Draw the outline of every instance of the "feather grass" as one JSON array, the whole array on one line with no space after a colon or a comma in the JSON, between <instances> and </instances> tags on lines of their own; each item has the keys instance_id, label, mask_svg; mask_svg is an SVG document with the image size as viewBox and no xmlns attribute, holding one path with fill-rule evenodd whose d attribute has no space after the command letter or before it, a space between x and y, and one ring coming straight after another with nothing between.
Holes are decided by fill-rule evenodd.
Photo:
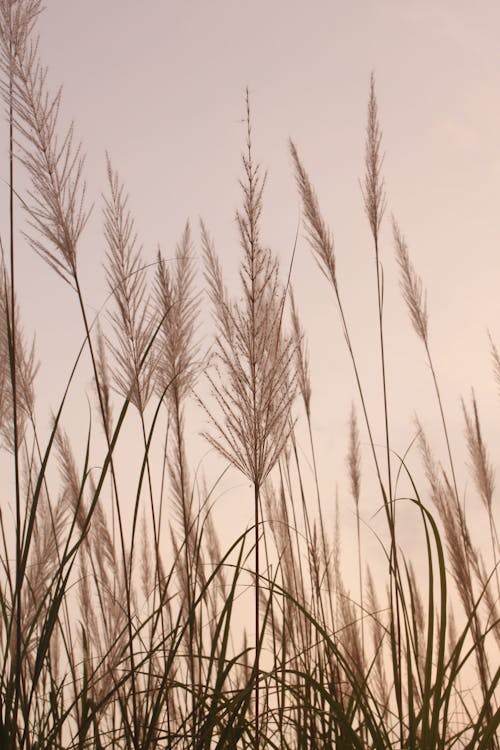
<instances>
[{"instance_id":1,"label":"feather grass","mask_svg":"<svg viewBox=\"0 0 500 750\"><path fill-rule=\"evenodd\" d=\"M447 469L442 468L418 423L418 442L428 486L425 497L405 459L393 454L386 387L383 278L378 240L386 207L381 137L373 75L370 82L362 197L375 249L377 303L387 474L377 454L343 304L332 235L320 211L318 199L294 145L290 145L308 240L315 258L333 289L361 404L387 525L380 539L388 574L379 586L360 535L361 472L359 431L353 406L348 433L347 477L356 512L359 595L351 596L341 554L352 556L337 510L330 530L314 442L312 385L305 336L292 294L289 332L277 259L261 239L264 179L254 161L248 92L241 209L236 216L241 249L239 299L225 288L221 265L205 225L200 226L205 275L216 334L206 375L211 397L197 399L209 423L204 435L226 463L241 472L254 486L254 524L228 546L219 535L216 492L221 478L208 487L191 466L187 433L188 406L204 354L196 341L200 300L194 288L196 244L187 223L172 259L158 255L151 299L124 188L108 160L108 194L104 206L104 234L108 247L109 327L93 336L78 275L78 248L87 219L82 157L71 128L58 138L61 93L51 95L33 34L40 5L36 0L0 0L0 69L9 125L11 234L15 228L14 197L27 211L28 243L76 292L83 323L83 339L43 448L38 434L34 348L26 344L15 294L15 246L11 239L10 267L2 256L0 296L0 458L13 471L15 506L11 519L7 503L0 508L0 746L15 750L110 748L148 750L160 746L176 748L380 748L498 750L498 671L495 656L500 639L494 473L481 426L476 396L462 405L469 462L481 513L490 531L491 556L477 549L461 502L441 395L430 353L428 315L422 282L413 268L406 242L394 221L393 232L403 296L431 369L446 444ZM65 431L66 399L88 349L98 404L92 405L82 455L75 455L73 430ZM117 450L128 423L139 414L142 437L135 486L120 488ZM401 547L394 503L411 506L417 515L424 553L419 570ZM31 181L25 198L14 194L13 153ZM294 411L296 391L301 395L309 442L304 449ZM93 429L95 411L107 442L101 452ZM253 646L248 622L249 594L254 596ZM157 445L161 453L159 492L154 484ZM171 536L161 535L164 499ZM151 513L140 505L147 492ZM491 341L494 370L499 356Z\"/></svg>"}]
</instances>

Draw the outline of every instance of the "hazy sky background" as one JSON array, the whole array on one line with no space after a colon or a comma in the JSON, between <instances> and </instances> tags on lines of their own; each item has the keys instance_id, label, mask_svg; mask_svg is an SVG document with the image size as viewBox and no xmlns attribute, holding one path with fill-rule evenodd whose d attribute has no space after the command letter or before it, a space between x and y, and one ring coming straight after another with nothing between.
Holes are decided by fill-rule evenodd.
<instances>
[{"instance_id":1,"label":"hazy sky background","mask_svg":"<svg viewBox=\"0 0 500 750\"><path fill-rule=\"evenodd\" d=\"M87 156L88 199L95 204L93 218L79 248L81 269L88 303L100 307L106 295L102 266L105 250L101 231L106 149L126 184L145 258L153 259L158 241L166 254L172 253L187 218L191 219L198 252L198 217L207 222L229 279L234 278L240 251L234 216L239 205L245 86L250 87L255 155L269 176L264 198L263 239L279 254L285 274L301 214L286 140L293 139L316 188L323 213L335 235L339 283L344 298L378 442L384 442L377 342L374 258L359 185L364 169L364 136L370 72L374 70L385 154L384 169L388 206L380 247L386 282L385 309L393 448L402 454L415 434L411 419L417 410L428 428L438 455L445 457L428 367L399 295L389 214L394 213L408 242L414 264L428 291L431 342L457 454L463 458L460 398L475 386L493 460L498 452L497 428L500 406L490 367L487 327L500 346L499 246L500 134L500 7L499 2L378 0L352 1L259 0L249 3L220 0L188 2L176 0L48 0L39 24L41 53L53 88L64 85L63 121L73 120ZM344 465L350 402L357 395L331 291L313 261L301 229L292 279L309 342L312 372L314 420L325 500L333 498L337 480L350 524ZM28 250L18 263L19 300L27 333L36 332L41 366L37 392L45 415L58 399L82 335L74 294ZM476 501L464 471L461 484L473 510ZM242 525L251 519L251 503L240 511ZM364 497L366 519L375 509L371 499ZM364 447L365 475L374 476Z\"/></svg>"}]
</instances>

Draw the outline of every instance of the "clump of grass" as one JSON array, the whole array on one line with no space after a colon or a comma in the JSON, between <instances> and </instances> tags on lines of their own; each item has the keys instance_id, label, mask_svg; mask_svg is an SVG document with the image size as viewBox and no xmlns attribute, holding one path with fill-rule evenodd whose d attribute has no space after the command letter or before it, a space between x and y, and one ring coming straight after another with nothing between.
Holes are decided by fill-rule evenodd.
<instances>
[{"instance_id":1,"label":"clump of grass","mask_svg":"<svg viewBox=\"0 0 500 750\"><path fill-rule=\"evenodd\" d=\"M419 421L416 428L427 488L409 470L409 456L398 459L391 440L383 305L381 235L386 206L380 127L373 75L370 81L362 198L374 246L377 323L386 469L380 461L343 302L333 238L295 145L291 151L309 245L334 294L361 409L360 426L353 406L346 438L348 479L356 517L356 540L346 539L336 509L334 529L329 530L315 447L313 394L306 341L294 296L280 280L278 260L261 239L264 180L254 160L248 91L241 209L236 216L241 252L239 298L225 288L221 265L205 225L201 226L201 247L215 333L209 352L197 342L197 320L203 306L195 283L198 242L187 223L173 254L158 253L150 281L123 185L107 158L108 192L104 200L105 271L110 295L96 327L88 314L78 269L78 255L88 217L81 149L74 145L73 127L58 137L61 94L51 95L34 36L39 0L0 0L0 40L2 88L9 128L10 221L0 267L0 420L2 464L12 470L13 512L0 508L0 746L13 749L156 748L388 748L498 750L497 650L500 644L498 561L494 473L484 440L476 396L462 404L470 469L490 538L491 560L475 547L460 498L452 448L437 376L430 353L430 328L425 294L401 230L393 220L393 235L403 294L413 327L425 348L443 428L447 469L436 458ZM44 445L38 433L36 394L37 357L22 332L16 294L15 268L18 204L25 210L25 240L74 291L82 317L82 343ZM241 472L253 485L253 525L226 546L219 537L216 511L218 479L211 485L192 468L187 427L190 402L209 421L203 433L225 465ZM84 367L87 352L97 405L92 406L83 455L74 453L74 429L64 430L65 404L77 369ZM388 564L385 581L376 581L361 538L363 514L370 503L385 509L386 533L379 539ZM412 505L420 521L425 570L417 569L400 545L395 503ZM367 438L380 490L377 504L362 487L360 443ZM127 470L136 474L136 483L122 483L119 450L135 420L141 435ZM352 595L343 573L343 555L357 545L357 593ZM240 620L249 582L254 598L254 631ZM195 396L201 359L207 359L208 397ZM299 423L305 417L312 479L300 448ZM27 196L16 196L16 169L24 169L31 184ZM498 352L491 341L495 377L500 370Z\"/></svg>"},{"instance_id":2,"label":"clump of grass","mask_svg":"<svg viewBox=\"0 0 500 750\"><path fill-rule=\"evenodd\" d=\"M243 255L240 271L243 301L240 305L229 298L224 288L220 264L206 230L202 228L206 275L217 331L214 351L214 374L207 375L218 410L206 410L214 430L204 433L210 444L254 484L255 566L255 730L258 744L259 726L260 601L260 554L261 490L266 479L278 460L287 442L290 430L290 411L294 395L294 374L291 366L294 352L293 339L285 334L283 316L285 293L280 286L277 260L263 244L260 235L260 219L262 208L264 182L254 161L252 150L249 96L247 90L246 103L247 143L243 157L244 179L240 184L243 192L243 210L236 215Z\"/></svg>"}]
</instances>

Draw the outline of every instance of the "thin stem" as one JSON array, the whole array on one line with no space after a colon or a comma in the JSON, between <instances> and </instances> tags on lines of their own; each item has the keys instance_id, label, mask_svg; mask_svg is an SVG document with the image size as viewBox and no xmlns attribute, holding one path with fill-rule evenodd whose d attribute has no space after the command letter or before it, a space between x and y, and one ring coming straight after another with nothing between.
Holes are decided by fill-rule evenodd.
<instances>
[{"instance_id":1,"label":"thin stem","mask_svg":"<svg viewBox=\"0 0 500 750\"><path fill-rule=\"evenodd\" d=\"M259 507L260 493L259 486L256 482L254 485L254 510L255 532L255 634L255 660L254 664L255 680L254 690L255 702L255 739L254 744L255 750L258 750L260 746L260 716L259 693L260 648L260 583L259 579L260 571L259 546Z\"/></svg>"}]
</instances>

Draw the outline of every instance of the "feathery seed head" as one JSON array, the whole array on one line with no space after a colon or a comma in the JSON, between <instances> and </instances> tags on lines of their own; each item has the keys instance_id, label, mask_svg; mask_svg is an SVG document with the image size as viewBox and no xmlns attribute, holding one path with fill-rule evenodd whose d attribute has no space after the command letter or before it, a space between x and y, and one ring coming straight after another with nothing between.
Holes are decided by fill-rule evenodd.
<instances>
[{"instance_id":1,"label":"feathery seed head","mask_svg":"<svg viewBox=\"0 0 500 750\"><path fill-rule=\"evenodd\" d=\"M22 202L28 214L27 223L30 230L25 236L35 251L70 285L75 286L77 273L77 246L90 214L85 205L85 184L83 179L84 157L81 152L81 146L74 144L74 128L71 124L61 140L57 135L62 94L60 89L54 97L47 90L47 71L40 63L37 44L29 39L35 19L40 11L40 4L34 0L16 3L17 9L11 14L12 4L3 2L0 14L0 67L4 73L4 81L0 85L0 91L9 109L12 108L18 158L25 168L31 181L31 188L28 192L29 202Z\"/></svg>"},{"instance_id":2,"label":"feathery seed head","mask_svg":"<svg viewBox=\"0 0 500 750\"><path fill-rule=\"evenodd\" d=\"M500 392L500 356L495 344L494 343L490 333L488 333L490 343L490 347L493 366L493 371L495 380Z\"/></svg>"},{"instance_id":3,"label":"feathery seed head","mask_svg":"<svg viewBox=\"0 0 500 750\"><path fill-rule=\"evenodd\" d=\"M114 360L113 377L117 390L127 398L142 412L151 394L154 362L149 350L154 332L154 320L150 314L150 305L147 290L146 269L142 267L141 248L137 248L137 237L132 216L128 206L128 197L125 193L117 172L113 169L108 155L107 158L107 171L109 187L109 197L104 197L104 232L108 248L106 255L107 264L105 269L107 282L114 301L114 309L109 313L115 339L106 339Z\"/></svg>"},{"instance_id":4,"label":"feathery seed head","mask_svg":"<svg viewBox=\"0 0 500 750\"><path fill-rule=\"evenodd\" d=\"M0 431L4 444L8 450L14 450L13 422L13 413L14 401L11 377L11 358L13 345L11 303L10 296L7 291L10 284L8 275L3 262L0 262ZM36 359L34 341L30 348L26 342L20 321L20 315L16 300L14 300L15 312L15 338L16 366L15 370L17 410L17 426L19 438L22 439L25 432L28 420L33 416L35 398L34 383L38 367Z\"/></svg>"},{"instance_id":5,"label":"feathery seed head","mask_svg":"<svg viewBox=\"0 0 500 750\"><path fill-rule=\"evenodd\" d=\"M422 287L422 282L420 278L416 273L410 260L408 249L404 238L395 220L393 218L393 232L396 251L396 256L401 272L401 278L400 283L404 299L407 305L411 321L414 329L423 342L427 344L428 340L428 321L426 295Z\"/></svg>"},{"instance_id":6,"label":"feathery seed head","mask_svg":"<svg viewBox=\"0 0 500 750\"><path fill-rule=\"evenodd\" d=\"M302 201L305 226L308 240L317 263L322 271L335 288L337 284L336 279L335 266L334 243L333 237L323 219L319 206L318 199L299 157L294 143L290 140L290 149L295 169L296 182Z\"/></svg>"},{"instance_id":7,"label":"feathery seed head","mask_svg":"<svg viewBox=\"0 0 500 750\"><path fill-rule=\"evenodd\" d=\"M293 363L294 343L282 330L283 294L279 280L277 259L261 243L259 235L259 220L262 208L263 183L253 162L248 97L247 92L247 152L243 157L245 178L242 183L243 197L243 210L237 217L243 256L240 267L240 277L243 293L242 302L236 302L229 299L224 289L220 264L206 231L202 225L202 237L205 259L205 273L217 329L214 352L214 366L207 376L218 411L217 415L203 406L214 429L203 434L213 447L252 481L256 487L260 487L280 456L291 429L290 411L295 389L295 377Z\"/></svg>"},{"instance_id":8,"label":"feathery seed head","mask_svg":"<svg viewBox=\"0 0 500 750\"><path fill-rule=\"evenodd\" d=\"M475 394L472 391L472 415L468 412L464 402L462 399L462 406L465 423L465 430L467 446L471 463L472 474L480 497L488 513L491 513L493 500L494 486L494 474L493 469L487 455L486 447L483 441L480 426L479 416Z\"/></svg>"},{"instance_id":9,"label":"feathery seed head","mask_svg":"<svg viewBox=\"0 0 500 750\"><path fill-rule=\"evenodd\" d=\"M368 116L366 130L365 159L365 178L362 190L366 214L368 218L378 254L378 236L386 205L386 199L383 179L381 174L383 159L381 148L382 134L378 119L378 108L375 93L375 78L372 72L370 82L370 92L368 106Z\"/></svg>"},{"instance_id":10,"label":"feathery seed head","mask_svg":"<svg viewBox=\"0 0 500 750\"><path fill-rule=\"evenodd\" d=\"M155 300L158 319L162 321L156 347L157 351L156 361L157 373L156 389L160 396L166 395L182 401L192 386L195 375L195 360L199 349L194 342L196 323L198 298L194 290L194 258L190 226L187 222L182 237L177 245L175 258L171 264L158 252L155 286Z\"/></svg>"},{"instance_id":11,"label":"feathery seed head","mask_svg":"<svg viewBox=\"0 0 500 750\"><path fill-rule=\"evenodd\" d=\"M301 393L308 419L311 417L311 409L310 405L311 399L311 387L309 369L309 360L305 340L305 335L301 325L296 306L294 294L292 289L290 289L291 316L294 341L297 378L299 389Z\"/></svg>"},{"instance_id":12,"label":"feathery seed head","mask_svg":"<svg viewBox=\"0 0 500 750\"><path fill-rule=\"evenodd\" d=\"M347 458L347 464L349 476L351 493L355 502L356 507L359 507L361 472L361 462L359 438L359 434L355 409L354 404L352 404L349 423L349 448Z\"/></svg>"}]
</instances>

